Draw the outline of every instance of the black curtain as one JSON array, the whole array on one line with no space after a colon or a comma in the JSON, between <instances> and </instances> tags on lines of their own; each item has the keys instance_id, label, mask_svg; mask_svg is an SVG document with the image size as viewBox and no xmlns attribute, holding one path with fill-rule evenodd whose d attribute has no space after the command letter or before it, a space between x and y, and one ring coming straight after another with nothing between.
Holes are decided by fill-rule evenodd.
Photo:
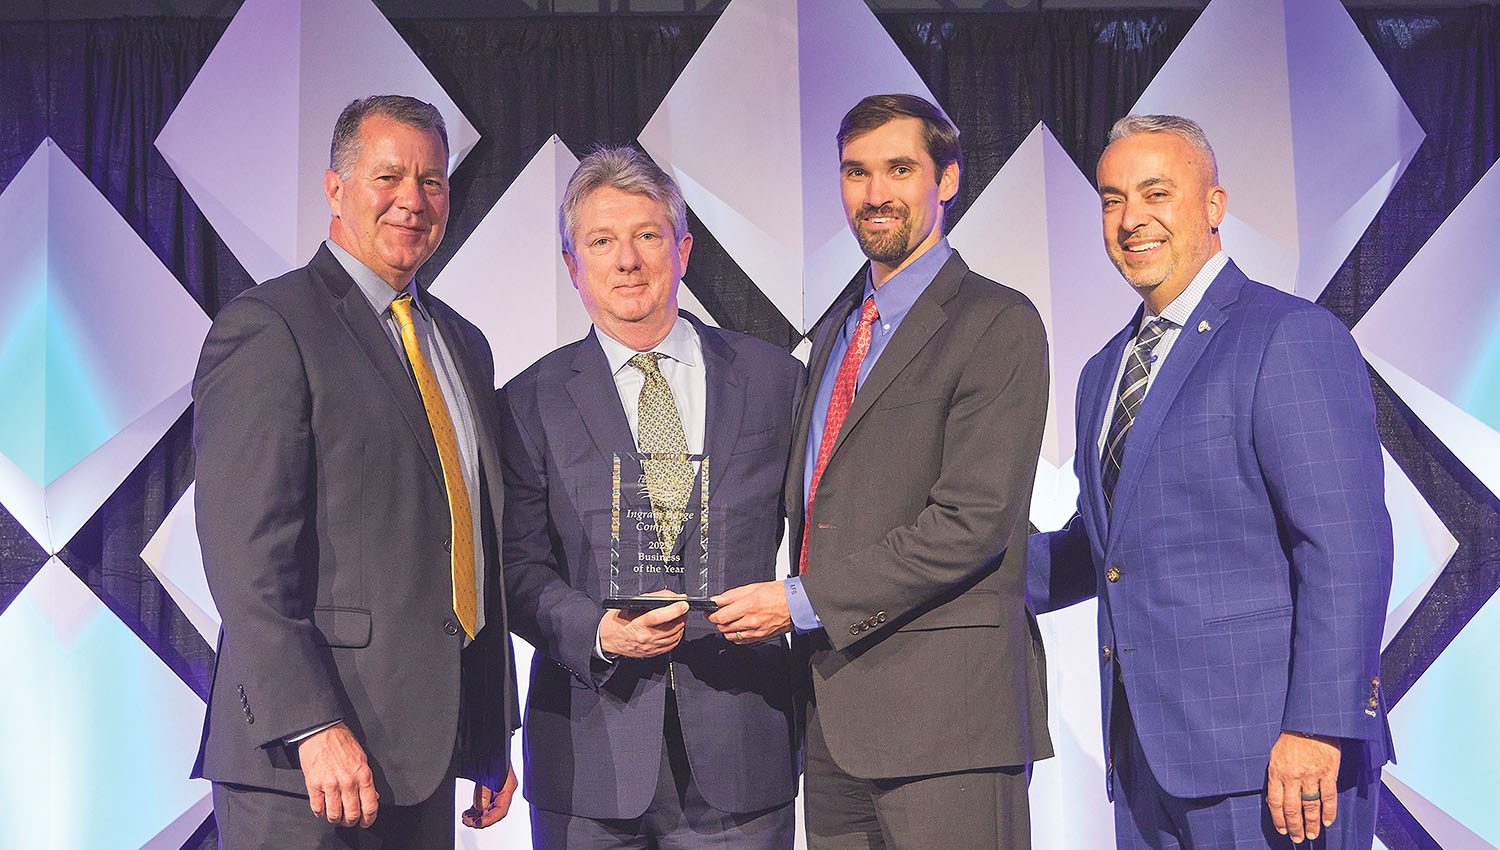
<instances>
[{"instance_id":1,"label":"black curtain","mask_svg":"<svg viewBox=\"0 0 1500 850\"><path fill-rule=\"evenodd\" d=\"M9 182L45 137L53 138L210 315L253 282L214 232L152 143L225 28L226 20L124 19L106 22L0 22L0 188ZM427 281L442 268L543 142L555 132L581 156L593 143L633 141L715 22L710 16L550 16L460 20L397 19L396 28L483 136L453 177L454 199L447 239L421 276ZM1038 122L1043 120L1085 174L1091 175L1109 125L1131 106L1196 20L1197 11L1090 10L1031 13L883 15L882 23L962 131L968 169L950 220L955 222ZM1428 136L1390 198L1319 300L1349 324L1356 322L1500 154L1500 9L1483 4L1468 8L1351 10L1356 22ZM213 655L138 556L193 478L189 410L59 555L198 694L207 695ZM1500 504L1373 375L1385 444L1461 543L1424 604L1385 652L1383 673L1389 699L1396 701L1500 585ZM721 323L791 348L800 338L696 219L695 252L686 283ZM0 610L5 609L46 556L9 514L0 509ZM1438 847L1390 795L1385 795L1380 836L1392 850ZM186 846L213 846L211 819Z\"/></svg>"}]
</instances>

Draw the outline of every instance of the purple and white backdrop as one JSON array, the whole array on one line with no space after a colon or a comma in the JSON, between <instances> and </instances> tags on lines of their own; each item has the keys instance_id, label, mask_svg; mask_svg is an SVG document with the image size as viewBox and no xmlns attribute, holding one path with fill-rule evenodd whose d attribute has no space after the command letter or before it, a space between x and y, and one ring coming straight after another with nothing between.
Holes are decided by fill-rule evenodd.
<instances>
[{"instance_id":1,"label":"purple and white backdrop","mask_svg":"<svg viewBox=\"0 0 1500 850\"><path fill-rule=\"evenodd\" d=\"M224 21L0 22L0 429L0 848L200 848L214 840L207 783L186 779L200 725L218 622L194 538L188 381L212 313L236 292L305 262L327 231L320 181L333 117L349 99L376 91L408 92L438 104L450 127L456 205L447 240L422 278L487 333L497 353L497 384L589 327L559 259L554 215L565 179L592 143L635 141L683 185L698 242L682 301L706 320L759 335L805 355L804 336L863 261L841 217L832 134L846 107L872 91L908 91L935 99L960 127L969 165L949 236L975 269L1025 291L1048 323L1054 384L1031 517L1039 529L1061 526L1074 506L1072 394L1081 363L1124 321L1137 302L1103 255L1091 171L1110 121L1128 111L1175 112L1199 119L1216 147L1230 200L1224 245L1249 275L1330 307L1354 329L1376 388L1397 551L1383 669L1400 763L1387 767L1378 847L1500 849L1499 681L1491 658L1500 638L1500 384L1500 47L1500 8L1348 10L1336 0L1212 0L1202 11L874 15L862 0L731 0L718 16L389 21L370 0L246 0ZM1035 845L1049 850L1113 847L1098 734L1093 605L1044 617L1056 758L1037 766L1031 788ZM509 820L484 834L459 829L460 848L526 847L527 816L519 800Z\"/></svg>"}]
</instances>

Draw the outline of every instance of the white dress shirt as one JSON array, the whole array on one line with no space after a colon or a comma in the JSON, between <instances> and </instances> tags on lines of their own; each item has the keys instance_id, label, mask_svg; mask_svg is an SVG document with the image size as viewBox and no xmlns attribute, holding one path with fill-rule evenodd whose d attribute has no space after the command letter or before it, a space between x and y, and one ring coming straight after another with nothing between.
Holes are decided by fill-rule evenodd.
<instances>
[{"instance_id":1,"label":"white dress shirt","mask_svg":"<svg viewBox=\"0 0 1500 850\"><path fill-rule=\"evenodd\" d=\"M706 424L706 373L703 363L701 342L692 323L680 315L667 336L650 350L665 355L659 362L659 367L670 388L682 422L689 453L699 454L703 452ZM639 396L646 378L641 371L629 365L629 359L640 353L618 341L596 327L597 336L610 367L619 398L632 434L637 436Z\"/></svg>"},{"instance_id":2,"label":"white dress shirt","mask_svg":"<svg viewBox=\"0 0 1500 850\"><path fill-rule=\"evenodd\" d=\"M680 315L667 336L650 350L665 355L657 363L671 391L679 414L690 454L702 454L704 445L706 426L706 369L703 363L701 341L691 322ZM596 335L607 359L621 404L631 432L638 439L638 416L639 396L645 382L644 373L629 364L630 359L641 353L614 339L596 326ZM596 629L595 655L599 658L612 661L613 657L606 655Z\"/></svg>"}]
</instances>

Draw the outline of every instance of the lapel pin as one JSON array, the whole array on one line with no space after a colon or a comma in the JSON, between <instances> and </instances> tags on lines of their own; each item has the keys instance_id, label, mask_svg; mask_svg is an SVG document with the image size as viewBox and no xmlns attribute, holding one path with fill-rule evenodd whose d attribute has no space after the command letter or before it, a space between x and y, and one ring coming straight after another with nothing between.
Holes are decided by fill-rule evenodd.
<instances>
[{"instance_id":1,"label":"lapel pin","mask_svg":"<svg viewBox=\"0 0 1500 850\"><path fill-rule=\"evenodd\" d=\"M1200 333L1208 332L1211 328L1211 326L1206 320L1202 320L1197 327L1197 331Z\"/></svg>"}]
</instances>

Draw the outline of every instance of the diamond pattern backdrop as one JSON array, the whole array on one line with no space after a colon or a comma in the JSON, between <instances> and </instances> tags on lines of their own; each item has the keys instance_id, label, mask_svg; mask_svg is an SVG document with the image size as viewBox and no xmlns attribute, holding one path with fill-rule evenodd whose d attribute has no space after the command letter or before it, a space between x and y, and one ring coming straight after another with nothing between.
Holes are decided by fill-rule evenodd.
<instances>
[{"instance_id":1,"label":"diamond pattern backdrop","mask_svg":"<svg viewBox=\"0 0 1500 850\"><path fill-rule=\"evenodd\" d=\"M684 286L683 305L708 320L768 334L809 329L862 262L838 205L833 132L846 107L868 92L897 89L936 98L963 131L969 166L950 238L977 270L1027 292L1048 322L1054 382L1032 520L1043 529L1061 525L1072 509L1073 389L1081 362L1127 319L1136 302L1100 250L1091 164L1101 149L1095 99L1109 97L1108 121L1131 108L1196 116L1214 141L1231 198L1225 245L1251 275L1326 303L1353 326L1374 370L1398 552L1384 659L1400 764L1389 768L1379 834L1387 847L1500 848L1500 819L1487 797L1500 783L1500 742L1490 718L1500 694L1486 659L1500 634L1494 591L1500 580L1500 393L1500 255L1489 232L1500 215L1496 85L1469 111L1481 138L1451 138L1453 104L1435 87L1402 87L1409 49L1438 28L1495 49L1500 15L1373 15L1354 20L1337 0L1214 0L1196 17L1128 14L875 17L861 0L732 0L707 31L699 21L603 20L569 25L388 21L369 0L251 0L189 61L158 125L142 128L169 168L140 157L152 179L191 199L236 262L259 281L304 262L327 231L320 182L332 119L346 100L375 91L404 91L435 102L448 118L457 198L449 241L423 277L491 338L499 382L589 327L559 258L555 211L566 177L592 143L636 140L684 185L697 241L687 280L717 316ZM91 135L64 143L0 133L0 295L9 306L0 339L0 683L0 761L50 764L50 783L0 770L0 847L201 847L213 839L205 785L185 779L203 704L179 676L201 674L212 657L180 657L179 621L213 647L218 623L193 534L192 487L147 484L148 498L172 507L156 520L122 484L149 452L191 457L178 419L207 321L205 273L158 233L113 168L77 169ZM1110 847L1109 809L1101 794L1092 603L1043 618L1058 758L1038 767L1032 795L1038 848ZM1 69L62 66L73 59L25 28L0 27ZM66 816L79 774L120 789L112 829ZM974 102L1010 56L961 53L954 45L965 31L980 45L1015 44L1027 70L1002 101ZM522 802L499 830L458 832L462 848L520 847L527 825ZM124 577L159 595L170 616L148 616L101 587ZM640 45L667 44L674 78L637 81L631 63ZM1378 237L1406 245L1401 269L1356 263ZM2 98L106 98L40 84L0 88ZM109 530L135 522L132 564L111 567ZM1107 58L1082 80L1051 72L1069 51ZM596 113L580 123L559 104L593 96ZM552 79L539 105L505 99ZM109 136L117 117L90 114L94 135ZM565 70L597 59L602 82ZM1165 60L1121 70L1132 50ZM106 564L66 549L77 534ZM1426 223L1387 216L1394 203ZM1455 61L1454 80L1476 73Z\"/></svg>"}]
</instances>

